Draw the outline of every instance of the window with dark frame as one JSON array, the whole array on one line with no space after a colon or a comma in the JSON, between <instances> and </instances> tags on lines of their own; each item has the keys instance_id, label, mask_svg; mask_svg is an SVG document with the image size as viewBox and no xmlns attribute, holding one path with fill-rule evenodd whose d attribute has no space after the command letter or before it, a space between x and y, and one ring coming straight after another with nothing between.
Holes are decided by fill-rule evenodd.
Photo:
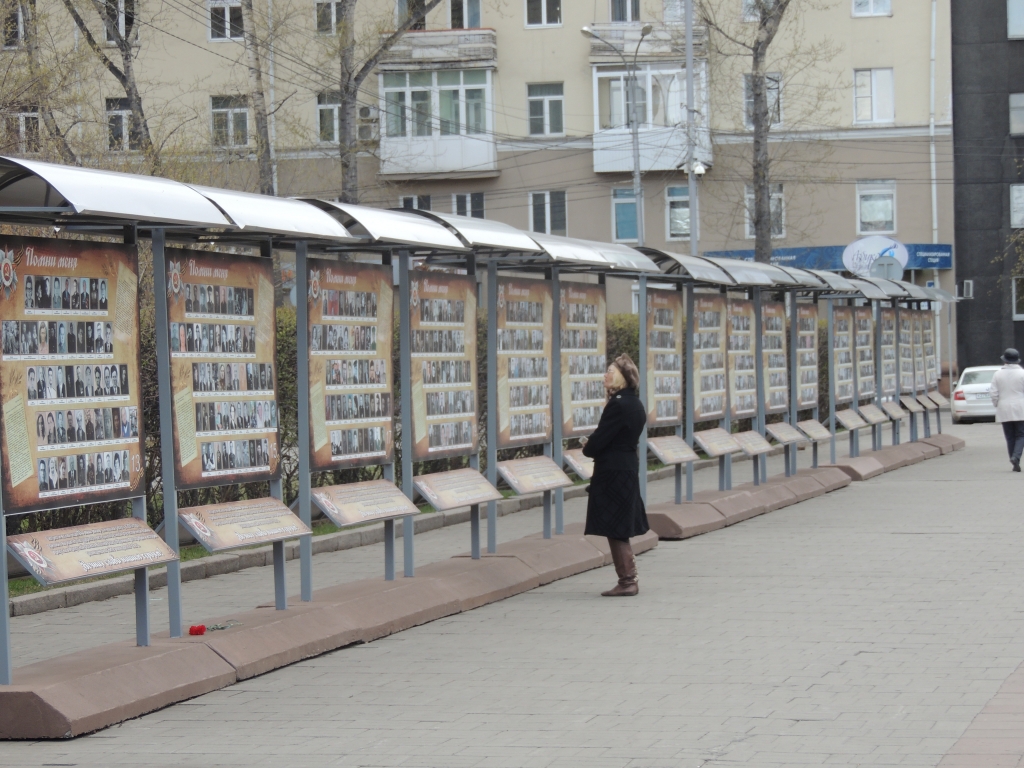
<instances>
[{"instance_id":1,"label":"window with dark frame","mask_svg":"<svg viewBox=\"0 0 1024 768\"><path fill-rule=\"evenodd\" d=\"M317 2L315 5L317 32L323 35L334 35L337 31L338 18L341 10L341 2Z\"/></svg>"},{"instance_id":2,"label":"window with dark frame","mask_svg":"<svg viewBox=\"0 0 1024 768\"><path fill-rule=\"evenodd\" d=\"M450 23L452 29L476 29L481 27L481 0L450 0Z\"/></svg>"},{"instance_id":3,"label":"window with dark frame","mask_svg":"<svg viewBox=\"0 0 1024 768\"><path fill-rule=\"evenodd\" d=\"M41 148L40 137L40 124L37 106L24 106L22 107L14 107L12 112L5 115L4 121L7 146L15 151L26 154L39 152Z\"/></svg>"},{"instance_id":4,"label":"window with dark frame","mask_svg":"<svg viewBox=\"0 0 1024 768\"><path fill-rule=\"evenodd\" d=\"M244 38L243 26L242 5L218 2L210 4L210 39L215 40L239 40Z\"/></svg>"},{"instance_id":5,"label":"window with dark frame","mask_svg":"<svg viewBox=\"0 0 1024 768\"><path fill-rule=\"evenodd\" d=\"M125 98L109 98L105 101L108 129L108 148L112 151L137 151L141 149L141 141L139 128L132 111L129 99Z\"/></svg>"},{"instance_id":6,"label":"window with dark frame","mask_svg":"<svg viewBox=\"0 0 1024 768\"><path fill-rule=\"evenodd\" d=\"M531 214L531 231L548 234L564 236L567 234L567 208L565 191L544 191L540 192L532 192L530 196Z\"/></svg>"},{"instance_id":7,"label":"window with dark frame","mask_svg":"<svg viewBox=\"0 0 1024 768\"><path fill-rule=\"evenodd\" d=\"M453 212L457 215L483 219L485 218L484 203L484 192L475 192L467 194L455 194L454 199Z\"/></svg>"},{"instance_id":8,"label":"window with dark frame","mask_svg":"<svg viewBox=\"0 0 1024 768\"><path fill-rule=\"evenodd\" d=\"M640 20L640 0L611 0L611 20L614 22L635 22Z\"/></svg>"},{"instance_id":9,"label":"window with dark frame","mask_svg":"<svg viewBox=\"0 0 1024 768\"><path fill-rule=\"evenodd\" d=\"M561 0L526 0L526 22L528 26L541 26L558 25L562 23L561 12Z\"/></svg>"},{"instance_id":10,"label":"window with dark frame","mask_svg":"<svg viewBox=\"0 0 1024 768\"><path fill-rule=\"evenodd\" d=\"M248 145L248 111L247 98L243 96L211 96L213 145L219 147L243 147Z\"/></svg>"},{"instance_id":11,"label":"window with dark frame","mask_svg":"<svg viewBox=\"0 0 1024 768\"><path fill-rule=\"evenodd\" d=\"M20 2L15 4L9 8L4 16L3 45L4 49L16 49L22 44L24 36L24 28Z\"/></svg>"},{"instance_id":12,"label":"window with dark frame","mask_svg":"<svg viewBox=\"0 0 1024 768\"><path fill-rule=\"evenodd\" d=\"M559 135L564 133L563 114L563 95L564 87L563 83L548 83L544 84L528 84L529 135Z\"/></svg>"},{"instance_id":13,"label":"window with dark frame","mask_svg":"<svg viewBox=\"0 0 1024 768\"><path fill-rule=\"evenodd\" d=\"M782 77L780 73L765 73L765 80L766 93L770 118L770 125L775 126L781 124L781 85ZM748 128L753 128L753 114L754 104L752 75L746 74L744 78L745 123Z\"/></svg>"}]
</instances>

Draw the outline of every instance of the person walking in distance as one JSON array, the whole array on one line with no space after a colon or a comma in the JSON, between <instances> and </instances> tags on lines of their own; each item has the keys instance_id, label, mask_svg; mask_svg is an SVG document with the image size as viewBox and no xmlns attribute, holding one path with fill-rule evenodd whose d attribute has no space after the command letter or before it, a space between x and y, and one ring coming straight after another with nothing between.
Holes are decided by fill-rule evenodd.
<instances>
[{"instance_id":1,"label":"person walking in distance","mask_svg":"<svg viewBox=\"0 0 1024 768\"><path fill-rule=\"evenodd\" d=\"M628 539L646 533L649 529L644 503L640 493L638 443L647 419L645 408L638 395L639 370L627 354L621 354L608 368L604 376L607 402L595 431L583 441L583 454L595 460L593 479L590 485L585 534L607 537L619 582L613 589L603 592L602 596L634 596L638 594L638 578L635 557Z\"/></svg>"},{"instance_id":2,"label":"person walking in distance","mask_svg":"<svg viewBox=\"0 0 1024 768\"><path fill-rule=\"evenodd\" d=\"M1021 472L1020 462L1024 446L1024 369L1020 365L1020 355L1016 349L1009 348L1002 355L1003 367L994 374L990 389L992 402L996 409L996 421L1002 424L1013 472Z\"/></svg>"}]
</instances>

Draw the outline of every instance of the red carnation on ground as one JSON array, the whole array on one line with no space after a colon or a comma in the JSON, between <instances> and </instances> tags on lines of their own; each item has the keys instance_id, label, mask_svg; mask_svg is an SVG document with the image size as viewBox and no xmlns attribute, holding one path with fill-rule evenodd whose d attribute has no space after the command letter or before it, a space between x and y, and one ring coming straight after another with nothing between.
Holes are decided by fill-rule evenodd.
<instances>
[{"instance_id":1,"label":"red carnation on ground","mask_svg":"<svg viewBox=\"0 0 1024 768\"><path fill-rule=\"evenodd\" d=\"M189 627L189 635L196 636L200 636L205 634L206 630L206 625L194 625Z\"/></svg>"}]
</instances>

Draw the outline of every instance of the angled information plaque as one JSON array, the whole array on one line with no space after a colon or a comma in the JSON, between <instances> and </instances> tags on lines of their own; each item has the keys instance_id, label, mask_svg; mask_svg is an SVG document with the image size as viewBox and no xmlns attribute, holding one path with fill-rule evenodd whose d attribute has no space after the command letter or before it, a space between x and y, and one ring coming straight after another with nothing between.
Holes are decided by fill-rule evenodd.
<instances>
[{"instance_id":1,"label":"angled information plaque","mask_svg":"<svg viewBox=\"0 0 1024 768\"><path fill-rule=\"evenodd\" d=\"M766 430L769 435L779 443L785 444L805 441L805 436L790 424L783 422L766 424Z\"/></svg>"},{"instance_id":2,"label":"angled information plaque","mask_svg":"<svg viewBox=\"0 0 1024 768\"><path fill-rule=\"evenodd\" d=\"M334 524L340 527L403 517L418 514L419 510L392 482L385 480L372 480L363 482L317 488L312 491L312 500Z\"/></svg>"},{"instance_id":3,"label":"angled information plaque","mask_svg":"<svg viewBox=\"0 0 1024 768\"><path fill-rule=\"evenodd\" d=\"M848 408L836 412L836 419L848 430L856 430L868 426L867 422L858 414L853 410Z\"/></svg>"},{"instance_id":4,"label":"angled information plaque","mask_svg":"<svg viewBox=\"0 0 1024 768\"><path fill-rule=\"evenodd\" d=\"M583 455L582 449L572 449L564 451L563 458L565 462L574 473L584 480L588 480L592 477L594 469L594 460Z\"/></svg>"},{"instance_id":5,"label":"angled information plaque","mask_svg":"<svg viewBox=\"0 0 1024 768\"><path fill-rule=\"evenodd\" d=\"M884 401L881 406L890 419L898 421L905 417L906 413L896 401Z\"/></svg>"},{"instance_id":6,"label":"angled information plaque","mask_svg":"<svg viewBox=\"0 0 1024 768\"><path fill-rule=\"evenodd\" d=\"M518 495L532 494L572 485L572 481L554 462L549 456L536 456L500 462L497 467L499 473Z\"/></svg>"},{"instance_id":7,"label":"angled information plaque","mask_svg":"<svg viewBox=\"0 0 1024 768\"><path fill-rule=\"evenodd\" d=\"M876 405L872 404L863 404L858 406L860 414L869 424L874 425L886 423L889 421L889 416Z\"/></svg>"},{"instance_id":8,"label":"angled information plaque","mask_svg":"<svg viewBox=\"0 0 1024 768\"><path fill-rule=\"evenodd\" d=\"M811 440L815 442L830 440L832 435L828 428L818 421L813 419L803 421L799 421L796 426Z\"/></svg>"},{"instance_id":9,"label":"angled information plaque","mask_svg":"<svg viewBox=\"0 0 1024 768\"><path fill-rule=\"evenodd\" d=\"M503 497L478 471L467 468L446 472L419 476L413 479L416 488L436 510L441 511L499 500Z\"/></svg>"},{"instance_id":10,"label":"angled information plaque","mask_svg":"<svg viewBox=\"0 0 1024 768\"><path fill-rule=\"evenodd\" d=\"M741 447L730 433L721 428L713 428L694 433L694 438L709 457L718 457L735 453L742 451Z\"/></svg>"},{"instance_id":11,"label":"angled information plaque","mask_svg":"<svg viewBox=\"0 0 1024 768\"><path fill-rule=\"evenodd\" d=\"M925 395L921 395L917 397L918 402L923 406L926 411L933 411L938 410L938 406L929 396Z\"/></svg>"},{"instance_id":12,"label":"angled information plaque","mask_svg":"<svg viewBox=\"0 0 1024 768\"><path fill-rule=\"evenodd\" d=\"M72 527L48 530L10 536L7 541L9 550L40 584L48 586L150 566L163 564L177 560L177 554L143 521L134 517Z\"/></svg>"},{"instance_id":13,"label":"angled information plaque","mask_svg":"<svg viewBox=\"0 0 1024 768\"><path fill-rule=\"evenodd\" d=\"M698 460L698 456L688 444L680 436L665 436L665 437L648 438L648 447L662 463L667 465L682 464Z\"/></svg>"},{"instance_id":14,"label":"angled information plaque","mask_svg":"<svg viewBox=\"0 0 1024 768\"><path fill-rule=\"evenodd\" d=\"M948 407L949 403L948 399L941 394L937 391L933 391L926 394L935 404L941 408Z\"/></svg>"},{"instance_id":15,"label":"angled information plaque","mask_svg":"<svg viewBox=\"0 0 1024 768\"><path fill-rule=\"evenodd\" d=\"M772 448L771 444L758 432L752 430L731 435L740 446L744 453L751 456L768 453Z\"/></svg>"},{"instance_id":16,"label":"angled information plaque","mask_svg":"<svg viewBox=\"0 0 1024 768\"><path fill-rule=\"evenodd\" d=\"M912 413L922 413L925 409L914 397L905 395L900 397L900 402L903 406L905 408Z\"/></svg>"},{"instance_id":17,"label":"angled information plaque","mask_svg":"<svg viewBox=\"0 0 1024 768\"><path fill-rule=\"evenodd\" d=\"M281 541L311 534L311 530L280 500L271 497L180 509L179 514L180 523L211 553L246 546Z\"/></svg>"}]
</instances>

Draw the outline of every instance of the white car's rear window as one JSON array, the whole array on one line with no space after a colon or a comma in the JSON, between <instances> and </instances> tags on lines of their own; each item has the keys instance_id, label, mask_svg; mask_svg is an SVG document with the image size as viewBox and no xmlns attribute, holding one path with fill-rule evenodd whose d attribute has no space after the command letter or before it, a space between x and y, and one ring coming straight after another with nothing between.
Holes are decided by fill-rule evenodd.
<instances>
[{"instance_id":1,"label":"white car's rear window","mask_svg":"<svg viewBox=\"0 0 1024 768\"><path fill-rule=\"evenodd\" d=\"M987 384L991 383L996 370L980 370L978 371L966 371L963 375L960 385L981 384Z\"/></svg>"}]
</instances>

